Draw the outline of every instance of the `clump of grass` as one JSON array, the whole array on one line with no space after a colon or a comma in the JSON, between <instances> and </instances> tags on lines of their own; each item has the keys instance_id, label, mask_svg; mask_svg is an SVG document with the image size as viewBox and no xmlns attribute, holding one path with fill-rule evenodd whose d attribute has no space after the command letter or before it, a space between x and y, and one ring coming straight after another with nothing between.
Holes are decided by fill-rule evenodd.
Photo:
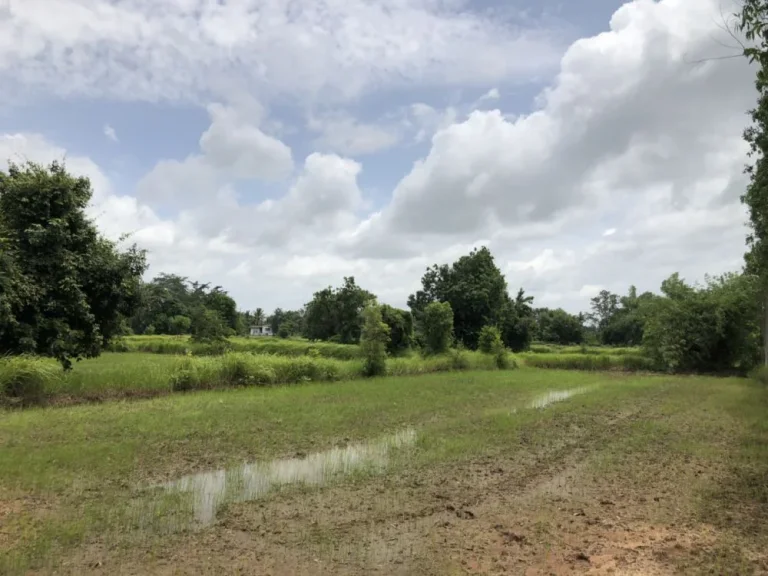
<instances>
[{"instance_id":1,"label":"clump of grass","mask_svg":"<svg viewBox=\"0 0 768 576\"><path fill-rule=\"evenodd\" d=\"M287 357L272 355L260 355L238 352L231 352L218 357L199 358L188 356L179 362L170 375L170 388L175 391L245 386L264 386L314 381L331 381L361 377L363 372L361 362L346 362L332 359L306 356L296 357Z\"/></svg>"},{"instance_id":2,"label":"clump of grass","mask_svg":"<svg viewBox=\"0 0 768 576\"><path fill-rule=\"evenodd\" d=\"M597 371L617 370L626 371L646 371L653 370L653 362L649 359L641 356L629 355L624 356L601 354L572 354L561 353L557 354L529 354L524 356L526 365L541 368L574 370Z\"/></svg>"},{"instance_id":3,"label":"clump of grass","mask_svg":"<svg viewBox=\"0 0 768 576\"><path fill-rule=\"evenodd\" d=\"M108 349L113 352L141 352L158 354L208 356L221 355L229 351L288 356L315 356L347 360L359 358L361 354L359 346L354 345L273 338L253 338L233 337L221 342L204 343L200 342L192 342L187 336L130 336L112 342Z\"/></svg>"},{"instance_id":4,"label":"clump of grass","mask_svg":"<svg viewBox=\"0 0 768 576\"><path fill-rule=\"evenodd\" d=\"M43 401L48 391L52 389L62 376L62 368L51 361L31 356L17 356L0 359L0 400L5 399L13 403L19 403L23 405L38 404Z\"/></svg>"}]
</instances>

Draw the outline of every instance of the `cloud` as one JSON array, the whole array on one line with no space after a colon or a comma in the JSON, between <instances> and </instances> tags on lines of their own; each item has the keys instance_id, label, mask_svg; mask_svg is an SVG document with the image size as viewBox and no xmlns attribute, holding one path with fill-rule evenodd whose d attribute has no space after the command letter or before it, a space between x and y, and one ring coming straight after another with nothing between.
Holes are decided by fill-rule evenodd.
<instances>
[{"instance_id":1,"label":"cloud","mask_svg":"<svg viewBox=\"0 0 768 576\"><path fill-rule=\"evenodd\" d=\"M402 139L402 127L395 124L375 124L359 122L352 117L343 113L327 116L310 118L308 122L308 128L314 132L318 132L322 135L314 141L314 146L318 149L353 156L367 155L390 148L397 144Z\"/></svg>"},{"instance_id":2,"label":"cloud","mask_svg":"<svg viewBox=\"0 0 768 576\"><path fill-rule=\"evenodd\" d=\"M104 135L110 140L114 142L119 142L116 132L114 128L108 124L105 124L103 131Z\"/></svg>"},{"instance_id":3,"label":"cloud","mask_svg":"<svg viewBox=\"0 0 768 576\"><path fill-rule=\"evenodd\" d=\"M179 206L187 206L216 197L231 182L241 180L279 181L287 179L293 170L293 161L291 149L281 141L263 132L258 125L262 121L260 108L252 102L240 109L213 103L208 108L212 123L199 139L200 153L193 154L182 160L167 159L159 161L151 172L145 175L137 185L138 196L149 203Z\"/></svg>"},{"instance_id":4,"label":"cloud","mask_svg":"<svg viewBox=\"0 0 768 576\"><path fill-rule=\"evenodd\" d=\"M319 138L328 147L293 163L293 152L268 132L266 114L257 106L234 102L210 107L211 125L200 139L200 150L184 159L163 159L139 184L136 198L117 195L105 174L88 158L71 154L69 160L98 180L100 225L110 230L127 229L151 249L152 272L174 272L225 285L243 307L294 307L306 301L313 291L350 274L386 302L402 306L428 264L452 261L480 243L490 246L513 291L521 286L537 297L536 303L578 310L601 288L624 293L630 283L642 290L657 289L662 279L677 270L689 280L741 266L746 216L738 198L745 185L746 148L740 137L754 99L754 70L742 60L706 60L722 54L720 15L732 10L720 0L637 0L616 10L609 31L575 42L565 53L551 85L538 96L530 113L513 117L505 110L442 109L423 103L408 107L403 139L415 133L429 148L395 186L390 201L374 214L365 214L366 199L358 181L375 161L346 158L382 144L372 127L386 127L384 122L365 124L340 112L316 118ZM252 65L241 89L262 81L277 93L304 81L307 92L335 89L346 98L398 76L408 82L420 73L430 83L446 58L456 56L456 67L443 82L473 82L483 90L495 84L495 48L489 53L490 71L467 72L466 39L501 33L479 16L459 12L436 0L386 1L375 6L367 3L315 4L285 20L287 5L268 2L255 12L246 1L236 19L232 8L205 8L191 23L180 22L183 45L188 25L202 45L181 56L178 69L148 90L138 82L137 98L167 96L183 86L201 94L219 69L230 73L220 54L232 55L240 65L259 61L258 47L265 39L250 37L262 24L250 25L270 10L283 36L261 65ZM397 64L411 37L406 35L375 63L363 67L363 55L340 56L362 33L379 40L405 13L404 31L437 18L434 50L442 49L434 62L426 65L417 49L414 62ZM62 35L57 42L82 44L82 36L105 34L94 22L94 30L79 24L45 33ZM380 10L386 5L391 13L382 17L383 30L372 30L339 15ZM275 57L293 57L292 47L303 42L308 60L276 72ZM25 142L26 150L45 148L65 152L34 135L14 135L0 142ZM168 15L159 14L158 23L128 17L115 37L146 26L162 28ZM456 44L440 44L446 22L458 27L473 22ZM118 63L109 40L104 66L116 74L124 74ZM136 10L133 1L102 8L109 31L110 10ZM192 14L175 1L164 4L169 15ZM226 18L234 18L231 37L219 36ZM379 56L377 45L361 49L370 61ZM162 64L169 48L163 46L152 56ZM14 63L0 48L0 67ZM36 51L32 35L29 43L12 49ZM199 68L186 61L192 54L201 55ZM323 25L301 36L310 21ZM220 52L199 52L209 44L219 46ZM42 63L66 57L53 51ZM171 43L172 34L147 41ZM273 182L266 195L258 182ZM88 20L73 8L76 22ZM321 43L323 29L333 36ZM157 202L174 209L158 211Z\"/></svg>"},{"instance_id":5,"label":"cloud","mask_svg":"<svg viewBox=\"0 0 768 576\"><path fill-rule=\"evenodd\" d=\"M388 85L434 84L440 86L527 79L555 63L561 51L556 34L537 27L526 27L506 17L461 8L462 3L427 0L386 0L382 2L318 0L245 0L222 2L125 0L121 2L68 0L27 0L11 3L10 16L0 20L0 77L6 98L23 98L32 92L130 99L206 102L240 90L270 101L282 96L344 100Z\"/></svg>"}]
</instances>

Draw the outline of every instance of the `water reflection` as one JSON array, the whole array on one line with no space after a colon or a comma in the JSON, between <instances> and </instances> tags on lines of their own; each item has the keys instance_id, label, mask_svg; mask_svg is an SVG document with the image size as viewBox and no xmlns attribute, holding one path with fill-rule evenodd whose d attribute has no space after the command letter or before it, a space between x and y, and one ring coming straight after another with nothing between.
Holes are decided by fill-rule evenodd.
<instances>
[{"instance_id":1,"label":"water reflection","mask_svg":"<svg viewBox=\"0 0 768 576\"><path fill-rule=\"evenodd\" d=\"M372 468L382 470L387 464L391 449L413 445L416 439L416 430L408 429L371 442L349 445L311 454L304 458L280 459L266 462L246 463L234 468L193 474L159 486L168 494L191 494L195 520L204 525L212 523L219 508L225 504L254 500L283 485L296 484L319 486L325 484L334 476L348 474L356 470Z\"/></svg>"},{"instance_id":2,"label":"water reflection","mask_svg":"<svg viewBox=\"0 0 768 576\"><path fill-rule=\"evenodd\" d=\"M573 389L560 391L550 391L536 398L530 403L529 408L536 409L542 409L554 403L566 400L575 395L587 392L590 389L586 387L582 387Z\"/></svg>"}]
</instances>

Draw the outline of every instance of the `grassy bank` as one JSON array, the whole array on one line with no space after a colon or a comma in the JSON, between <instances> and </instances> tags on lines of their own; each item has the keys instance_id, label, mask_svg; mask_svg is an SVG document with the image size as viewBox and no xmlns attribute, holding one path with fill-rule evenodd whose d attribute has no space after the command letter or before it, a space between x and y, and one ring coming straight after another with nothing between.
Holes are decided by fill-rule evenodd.
<instances>
[{"instance_id":1,"label":"grassy bank","mask_svg":"<svg viewBox=\"0 0 768 576\"><path fill-rule=\"evenodd\" d=\"M359 346L292 339L283 339L275 337L261 337L257 338L233 337L228 339L223 343L196 343L191 341L188 336L128 336L112 343L110 352L139 352L174 355L219 355L226 351L247 352L295 357L304 355L347 360L359 358Z\"/></svg>"},{"instance_id":2,"label":"grassy bank","mask_svg":"<svg viewBox=\"0 0 768 576\"><path fill-rule=\"evenodd\" d=\"M560 352L562 353L524 353L519 356L525 364L532 367L567 370L606 371L615 370L631 372L642 371L653 371L657 368L651 360L640 355L634 354L617 355L601 354L581 354Z\"/></svg>"},{"instance_id":3,"label":"grassy bank","mask_svg":"<svg viewBox=\"0 0 768 576\"><path fill-rule=\"evenodd\" d=\"M31 405L49 403L95 401L128 397L148 397L178 392L244 386L263 386L348 380L364 377L362 360L341 360L316 356L288 356L231 352L222 355L197 357L142 353L106 353L98 358L76 363L70 372L64 372L53 360L25 358L0 360L0 390L6 390L0 399L6 403ZM497 370L494 356L464 351L433 357L392 358L387 360L387 374L391 376L415 375L458 370Z\"/></svg>"},{"instance_id":4,"label":"grassy bank","mask_svg":"<svg viewBox=\"0 0 768 576\"><path fill-rule=\"evenodd\" d=\"M578 553L596 562L606 554L620 554L612 560L642 573L758 573L767 534L758 528L768 517L765 482L768 463L768 389L743 379L654 376L521 369L513 372L468 372L374 380L339 382L326 385L220 390L136 402L8 412L0 417L0 508L3 512L0 573L110 574L119 569L134 573L315 573L318 562L328 573L347 574L408 572L431 575L455 573L468 562L497 564L507 572L557 572L548 559L567 563ZM136 506L155 493L148 487L195 472L280 457L312 462L312 455L407 428L415 430L416 445L393 452L384 469L364 470L324 487L298 486L220 508L212 525L196 529L170 529L166 519L188 519L192 501L185 498L163 500L164 508L148 518L135 516ZM551 392L572 390L578 394L546 406L539 401ZM625 551L627 529L643 547ZM386 556L375 556L380 542L386 542ZM576 559L577 572L590 566L584 559ZM508 560L497 552L502 545L511 551Z\"/></svg>"}]
</instances>

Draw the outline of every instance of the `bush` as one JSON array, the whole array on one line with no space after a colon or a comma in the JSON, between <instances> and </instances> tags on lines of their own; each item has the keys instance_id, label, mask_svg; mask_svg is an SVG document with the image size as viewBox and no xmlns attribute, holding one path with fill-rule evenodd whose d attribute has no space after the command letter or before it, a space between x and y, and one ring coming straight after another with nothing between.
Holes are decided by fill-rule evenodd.
<instances>
[{"instance_id":1,"label":"bush","mask_svg":"<svg viewBox=\"0 0 768 576\"><path fill-rule=\"evenodd\" d=\"M750 371L749 376L752 379L763 384L768 384L768 367L764 366L759 366Z\"/></svg>"},{"instance_id":2,"label":"bush","mask_svg":"<svg viewBox=\"0 0 768 576\"><path fill-rule=\"evenodd\" d=\"M481 330L478 341L478 348L481 352L489 354L494 353L502 343L501 332L496 326L486 325Z\"/></svg>"},{"instance_id":3,"label":"bush","mask_svg":"<svg viewBox=\"0 0 768 576\"><path fill-rule=\"evenodd\" d=\"M471 364L470 362L463 344L459 342L456 347L450 350L449 355L451 359L451 370L465 370L470 368Z\"/></svg>"},{"instance_id":4,"label":"bush","mask_svg":"<svg viewBox=\"0 0 768 576\"><path fill-rule=\"evenodd\" d=\"M427 353L432 354L439 354L447 351L453 337L453 322L454 320L453 311L449 303L445 302L432 302L425 309L423 323L424 339Z\"/></svg>"},{"instance_id":5,"label":"bush","mask_svg":"<svg viewBox=\"0 0 768 576\"><path fill-rule=\"evenodd\" d=\"M17 401L25 405L41 403L45 396L47 391L51 389L61 376L62 371L59 367L48 361L30 356L17 356L0 359L0 397L5 397L13 401Z\"/></svg>"},{"instance_id":6,"label":"bush","mask_svg":"<svg viewBox=\"0 0 768 576\"><path fill-rule=\"evenodd\" d=\"M360 345L363 361L364 373L368 376L378 376L386 373L387 345L390 339L390 327L382 319L381 307L374 303L368 303L363 311L363 322Z\"/></svg>"}]
</instances>

